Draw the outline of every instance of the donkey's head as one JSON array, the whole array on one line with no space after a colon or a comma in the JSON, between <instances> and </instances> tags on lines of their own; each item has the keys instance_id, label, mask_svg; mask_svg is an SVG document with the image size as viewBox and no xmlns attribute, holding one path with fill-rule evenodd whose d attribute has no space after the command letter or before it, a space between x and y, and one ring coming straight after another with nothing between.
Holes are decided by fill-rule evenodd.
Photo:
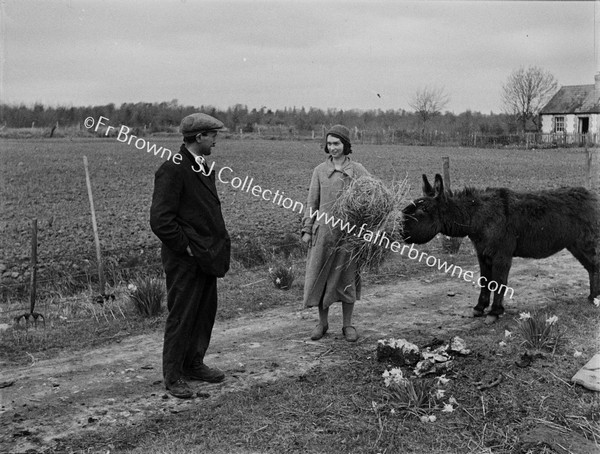
<instances>
[{"instance_id":1,"label":"donkey's head","mask_svg":"<svg viewBox=\"0 0 600 454\"><path fill-rule=\"evenodd\" d=\"M403 209L403 238L407 243L423 244L428 242L436 236L441 231L442 225L441 215L450 195L444 192L443 180L441 176L436 173L433 188L426 177L423 173L422 197L415 200Z\"/></svg>"}]
</instances>

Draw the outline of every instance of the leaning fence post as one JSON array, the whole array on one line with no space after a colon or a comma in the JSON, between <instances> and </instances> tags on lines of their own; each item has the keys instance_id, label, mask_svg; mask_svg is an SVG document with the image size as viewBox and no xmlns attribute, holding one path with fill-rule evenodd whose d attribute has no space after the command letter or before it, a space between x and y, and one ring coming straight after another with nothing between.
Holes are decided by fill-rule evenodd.
<instances>
[{"instance_id":1,"label":"leaning fence post","mask_svg":"<svg viewBox=\"0 0 600 454\"><path fill-rule=\"evenodd\" d=\"M88 164L87 157L83 155L83 159L86 177L86 182L90 204L93 230L95 242L98 267L100 294L103 295L105 294L105 285L101 253L96 218L94 205L90 178L88 168Z\"/></svg>"}]
</instances>

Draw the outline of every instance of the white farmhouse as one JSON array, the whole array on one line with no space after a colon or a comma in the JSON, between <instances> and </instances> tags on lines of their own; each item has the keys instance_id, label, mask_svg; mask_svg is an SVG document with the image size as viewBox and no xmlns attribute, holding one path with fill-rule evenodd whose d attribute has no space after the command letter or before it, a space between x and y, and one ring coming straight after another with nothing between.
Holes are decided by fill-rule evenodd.
<instances>
[{"instance_id":1,"label":"white farmhouse","mask_svg":"<svg viewBox=\"0 0 600 454\"><path fill-rule=\"evenodd\" d=\"M583 85L563 86L540 111L542 130L544 141L574 143L581 142L587 139L589 142L596 143L600 142L600 72L595 75L595 84Z\"/></svg>"}]
</instances>

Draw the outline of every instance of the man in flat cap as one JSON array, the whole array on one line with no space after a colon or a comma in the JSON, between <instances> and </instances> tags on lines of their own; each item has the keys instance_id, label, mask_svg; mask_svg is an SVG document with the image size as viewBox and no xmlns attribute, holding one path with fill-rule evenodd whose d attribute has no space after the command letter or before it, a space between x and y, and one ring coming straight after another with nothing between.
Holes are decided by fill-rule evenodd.
<instances>
[{"instance_id":1,"label":"man in flat cap","mask_svg":"<svg viewBox=\"0 0 600 454\"><path fill-rule=\"evenodd\" d=\"M230 239L226 229L216 188L214 172L210 172L203 156L210 155L216 141L217 131L223 128L223 123L207 114L195 113L184 118L181 123L183 142L180 151L182 158L179 164L167 159L156 172L150 219L151 229L162 242L161 256L166 276L168 315L166 320L163 353L163 375L166 388L173 396L181 398L192 398L194 393L186 380L197 380L215 383L224 380L223 372L204 365L204 356L209 345L217 308L217 277L223 277L229 268L230 256Z\"/></svg>"}]
</instances>

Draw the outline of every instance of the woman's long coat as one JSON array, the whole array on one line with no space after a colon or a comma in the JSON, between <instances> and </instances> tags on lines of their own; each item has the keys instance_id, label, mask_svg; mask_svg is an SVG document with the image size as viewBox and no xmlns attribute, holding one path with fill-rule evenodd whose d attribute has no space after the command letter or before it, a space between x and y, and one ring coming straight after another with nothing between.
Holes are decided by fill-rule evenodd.
<instances>
[{"instance_id":1,"label":"woman's long coat","mask_svg":"<svg viewBox=\"0 0 600 454\"><path fill-rule=\"evenodd\" d=\"M319 165L314 169L310 185L308 199L303 221L302 233L311 233L306 269L304 293L304 303L305 307L318 306L322 298L324 308L329 307L333 302L353 303L360 298L361 283L359 273L355 262L350 260L350 252L339 248L338 241L341 235L340 227L331 227L331 220L328 224L324 215L318 220L317 209L319 214L326 213L330 217L333 204L343 189L347 187L352 180L364 175L368 175L367 171L362 165L347 158L342 167L341 171L336 170L331 156L325 162Z\"/></svg>"}]
</instances>

